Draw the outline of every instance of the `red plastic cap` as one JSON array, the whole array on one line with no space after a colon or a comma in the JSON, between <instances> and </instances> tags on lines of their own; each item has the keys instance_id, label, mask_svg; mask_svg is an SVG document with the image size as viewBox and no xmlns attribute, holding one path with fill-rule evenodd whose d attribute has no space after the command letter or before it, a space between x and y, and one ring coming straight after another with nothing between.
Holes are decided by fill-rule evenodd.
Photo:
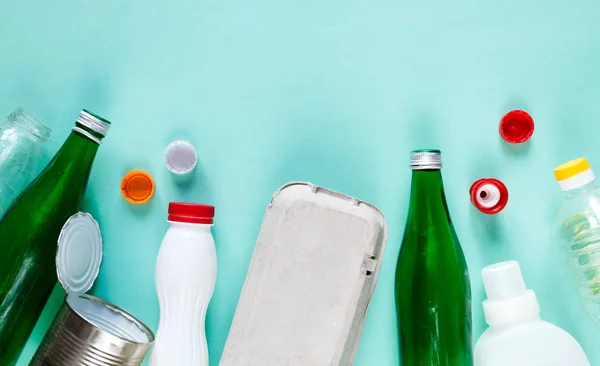
<instances>
[{"instance_id":1,"label":"red plastic cap","mask_svg":"<svg viewBox=\"0 0 600 366\"><path fill-rule=\"evenodd\" d=\"M507 204L508 200L508 191L505 185L500 180L492 178L484 178L473 183L469 191L471 202L478 210L486 214L496 214L503 210Z\"/></svg>"},{"instance_id":2,"label":"red plastic cap","mask_svg":"<svg viewBox=\"0 0 600 366\"><path fill-rule=\"evenodd\" d=\"M168 210L168 221L199 224L213 224L213 220L215 212L215 207L210 205L186 203L174 202L170 202Z\"/></svg>"},{"instance_id":3,"label":"red plastic cap","mask_svg":"<svg viewBox=\"0 0 600 366\"><path fill-rule=\"evenodd\" d=\"M522 110L513 110L504 115L500 122L499 131L503 139L509 143L516 144L522 143L528 140L532 135L534 131L534 122L532 117L526 112Z\"/></svg>"}]
</instances>

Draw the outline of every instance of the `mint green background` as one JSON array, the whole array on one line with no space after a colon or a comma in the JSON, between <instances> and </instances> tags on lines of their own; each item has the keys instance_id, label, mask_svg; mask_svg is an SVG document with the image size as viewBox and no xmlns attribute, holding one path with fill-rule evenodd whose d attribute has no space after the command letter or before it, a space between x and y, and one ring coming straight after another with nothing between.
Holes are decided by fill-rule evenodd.
<instances>
[{"instance_id":1,"label":"mint green background","mask_svg":"<svg viewBox=\"0 0 600 366\"><path fill-rule=\"evenodd\" d=\"M158 308L153 282L155 258L166 227L167 202L177 200L216 204L215 234L220 265L217 288L209 309L207 329L212 365L218 364L267 203L272 193L287 181L304 180L364 199L382 209L389 223L389 240L378 286L371 305L356 362L358 366L398 365L398 357L393 295L393 275L407 210L410 179L407 155L412 148L434 147L443 151L446 192L454 223L464 248L472 275L475 340L485 328L481 306L484 295L479 273L483 266L511 258L520 261L528 285L537 291L544 318L570 331L582 344L593 364L600 364L599 332L579 307L561 259L551 241L550 229L562 198L551 172L555 165L585 155L600 170L598 137L600 132L600 30L598 1L398 1L284 0L58 1L6 0L0 4L0 113L6 115L19 105L39 116L55 130L48 147L52 154L65 139L81 107L89 108L114 122L98 154L88 188L86 207L99 221L104 235L104 262L92 293L127 309L157 330ZM163 147L176 138L189 139L197 148L200 160L195 183L182 186L175 185L162 163ZM473 180L490 176L504 180L510 192L509 206L497 217L486 217L472 208L467 191ZM531 142L514 150L501 141L496 128L503 113L516 108L528 109L537 123ZM119 194L119 181L129 169L145 169L155 177L157 194L145 207L130 206ZM24 365L33 352L62 300L63 290L57 287L20 361Z\"/></svg>"}]
</instances>

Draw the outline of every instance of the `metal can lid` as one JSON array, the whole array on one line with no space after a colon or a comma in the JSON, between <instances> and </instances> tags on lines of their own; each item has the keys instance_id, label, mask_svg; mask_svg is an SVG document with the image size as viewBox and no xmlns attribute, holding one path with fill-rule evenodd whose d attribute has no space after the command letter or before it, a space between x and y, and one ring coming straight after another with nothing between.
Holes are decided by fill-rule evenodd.
<instances>
[{"instance_id":1,"label":"metal can lid","mask_svg":"<svg viewBox=\"0 0 600 366\"><path fill-rule=\"evenodd\" d=\"M70 217L63 226L58 239L58 246L56 259L56 263L58 279L67 293L68 294L81 295L88 291L92 286L99 272L102 258L102 239L99 225L89 213L78 212Z\"/></svg>"}]
</instances>

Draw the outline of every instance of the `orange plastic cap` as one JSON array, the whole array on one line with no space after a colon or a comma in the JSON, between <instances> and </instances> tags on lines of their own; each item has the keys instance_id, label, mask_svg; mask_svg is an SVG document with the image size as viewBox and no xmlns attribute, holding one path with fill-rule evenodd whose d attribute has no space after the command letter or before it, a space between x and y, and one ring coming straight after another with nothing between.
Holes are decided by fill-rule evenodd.
<instances>
[{"instance_id":1,"label":"orange plastic cap","mask_svg":"<svg viewBox=\"0 0 600 366\"><path fill-rule=\"evenodd\" d=\"M121 184L121 193L126 200L134 204L141 204L150 200L154 194L155 186L153 179L148 173L140 170L135 170L126 174L123 178Z\"/></svg>"}]
</instances>

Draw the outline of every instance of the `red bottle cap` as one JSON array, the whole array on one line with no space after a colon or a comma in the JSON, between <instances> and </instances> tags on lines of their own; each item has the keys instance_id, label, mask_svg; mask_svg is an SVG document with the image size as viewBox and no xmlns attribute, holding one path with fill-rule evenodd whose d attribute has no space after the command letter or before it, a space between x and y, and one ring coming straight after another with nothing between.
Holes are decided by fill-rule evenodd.
<instances>
[{"instance_id":1,"label":"red bottle cap","mask_svg":"<svg viewBox=\"0 0 600 366\"><path fill-rule=\"evenodd\" d=\"M215 207L210 205L186 203L174 202L170 202L168 210L168 221L199 224L213 224L213 220L215 211Z\"/></svg>"},{"instance_id":2,"label":"red bottle cap","mask_svg":"<svg viewBox=\"0 0 600 366\"><path fill-rule=\"evenodd\" d=\"M505 185L500 180L492 178L484 178L473 183L469 191L472 204L480 211L486 214L496 214L503 210L507 204L508 200L508 191Z\"/></svg>"},{"instance_id":3,"label":"red bottle cap","mask_svg":"<svg viewBox=\"0 0 600 366\"><path fill-rule=\"evenodd\" d=\"M526 112L522 110L513 110L504 115L500 122L499 131L503 139L508 142L514 144L519 144L528 140L532 135L534 131L534 122L532 117Z\"/></svg>"}]
</instances>

